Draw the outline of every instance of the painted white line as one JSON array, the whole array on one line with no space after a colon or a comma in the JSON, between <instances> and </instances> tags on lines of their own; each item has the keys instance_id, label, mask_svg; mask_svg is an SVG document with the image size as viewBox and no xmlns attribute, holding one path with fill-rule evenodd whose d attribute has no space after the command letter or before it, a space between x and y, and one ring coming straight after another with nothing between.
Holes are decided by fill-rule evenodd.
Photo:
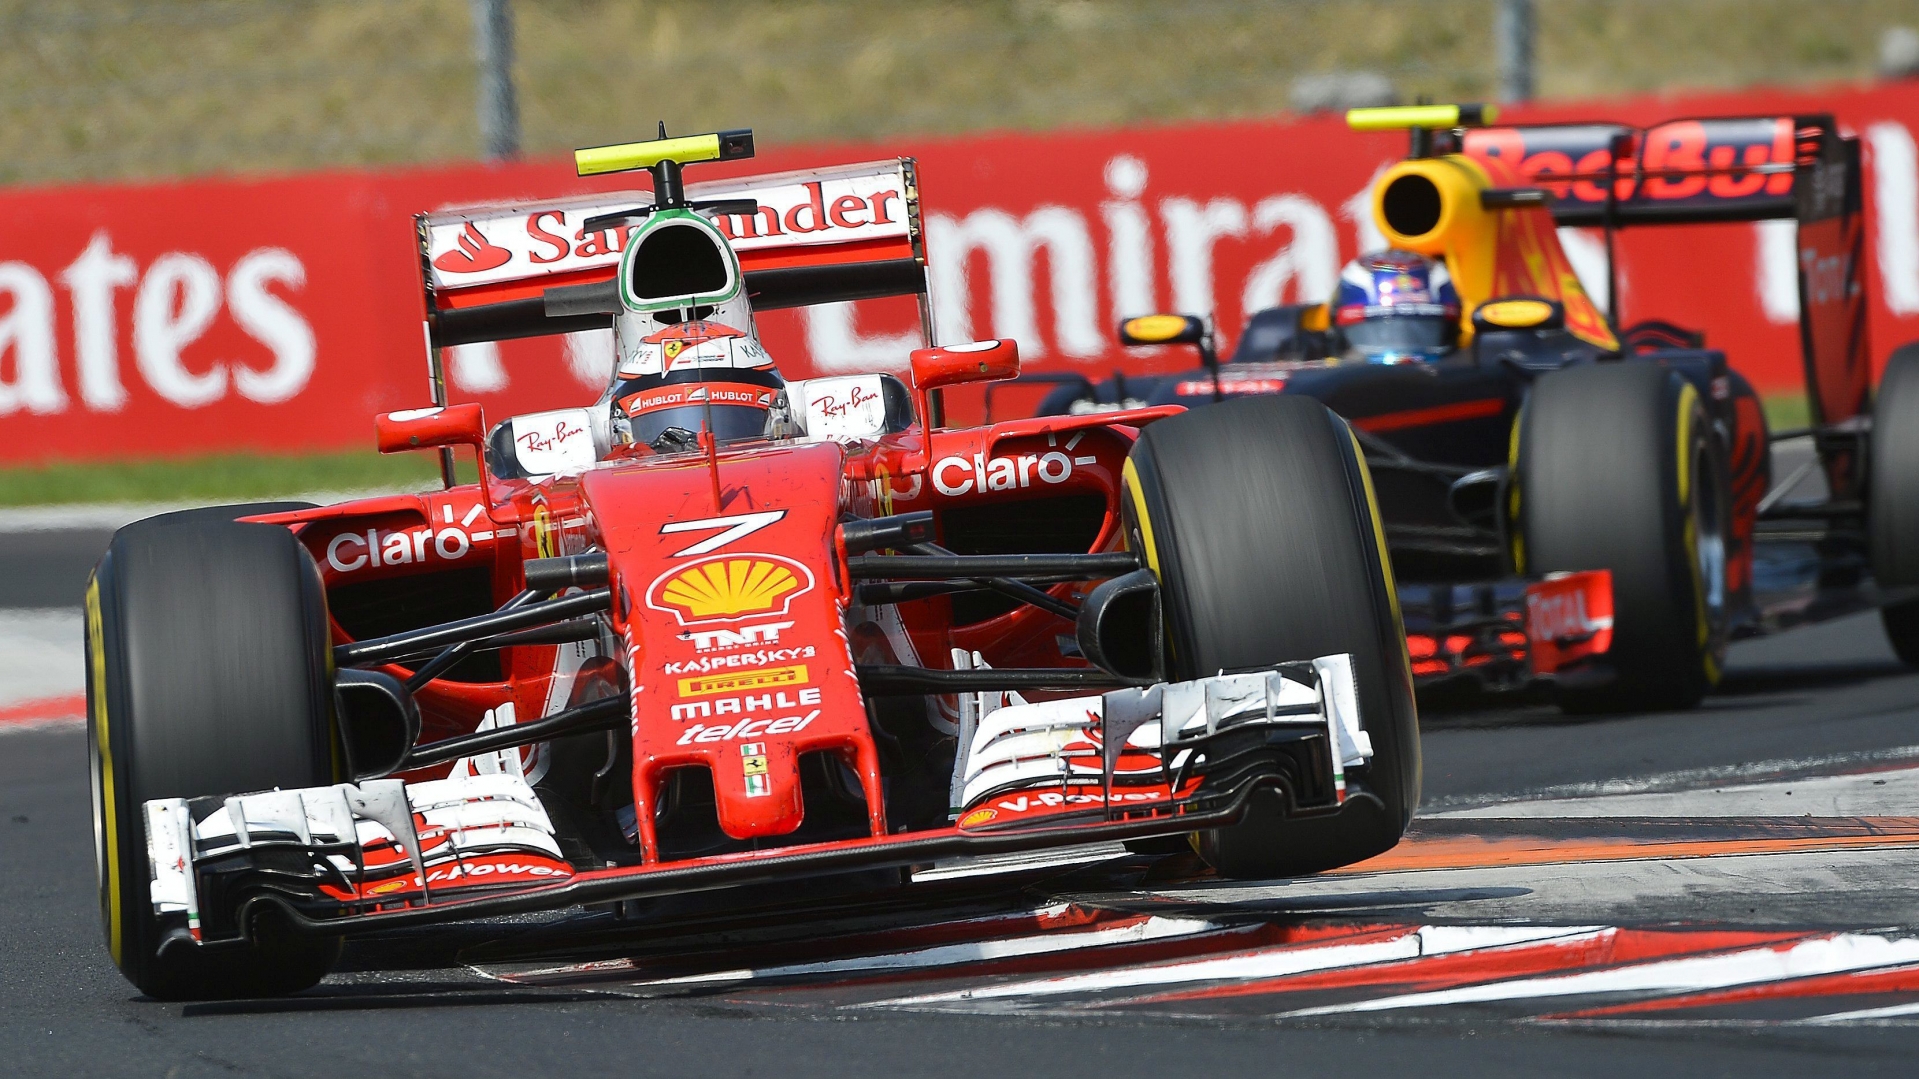
<instances>
[{"instance_id":1,"label":"painted white line","mask_svg":"<svg viewBox=\"0 0 1919 1079\"><path fill-rule=\"evenodd\" d=\"M1910 1002L1905 1004L1815 1016L1797 1021L1809 1025L1825 1025L1858 1022L1866 1022L1907 1017L1919 1017L1919 1002Z\"/></svg>"},{"instance_id":2,"label":"painted white line","mask_svg":"<svg viewBox=\"0 0 1919 1079\"><path fill-rule=\"evenodd\" d=\"M0 709L30 701L59 698L84 693L83 617L79 609L0 609Z\"/></svg>"},{"instance_id":3,"label":"painted white line","mask_svg":"<svg viewBox=\"0 0 1919 1079\"><path fill-rule=\"evenodd\" d=\"M1857 773L1905 762L1919 761L1919 744L1865 752L1843 753L1791 759L1779 759L1678 771L1643 777L1541 787L1496 797L1481 795L1435 799L1421 806L1420 816L1441 816L1469 809L1487 809L1519 803L1552 800L1566 801L1608 796L1689 791L1799 777L1813 777Z\"/></svg>"},{"instance_id":4,"label":"painted white line","mask_svg":"<svg viewBox=\"0 0 1919 1079\"><path fill-rule=\"evenodd\" d=\"M1697 791L1605 795L1594 797L1516 802L1423 814L1428 818L1578 818L1628 816L1669 817L1809 816L1919 816L1919 768L1900 768L1849 774L1716 787Z\"/></svg>"},{"instance_id":5,"label":"painted white line","mask_svg":"<svg viewBox=\"0 0 1919 1079\"><path fill-rule=\"evenodd\" d=\"M1864 970L1919 961L1919 940L1848 934L1815 939L1787 947L1761 947L1721 954L1651 962L1597 971L1510 980L1421 993L1413 993L1283 1012L1281 1019L1600 994L1694 992L1818 975Z\"/></svg>"},{"instance_id":6,"label":"painted white line","mask_svg":"<svg viewBox=\"0 0 1919 1079\"><path fill-rule=\"evenodd\" d=\"M632 982L637 986L692 986L717 983L733 983L794 976L925 969L1071 951L1104 946L1178 938L1220 930L1221 924L1200 920L1152 916L1127 926L1036 934L1030 936L942 945L906 952L759 968L747 968Z\"/></svg>"},{"instance_id":7,"label":"painted white line","mask_svg":"<svg viewBox=\"0 0 1919 1079\"><path fill-rule=\"evenodd\" d=\"M0 508L0 533L87 530L113 530L157 514L206 506L265 501L305 501L324 506L355 499L413 492L409 488L391 487L357 490L312 492L279 496L162 502L80 504Z\"/></svg>"},{"instance_id":8,"label":"painted white line","mask_svg":"<svg viewBox=\"0 0 1919 1079\"><path fill-rule=\"evenodd\" d=\"M989 1000L1011 1000L1209 981L1231 981L1279 977L1545 941L1593 936L1608 930L1598 926L1515 927L1466 926L1462 927L1422 927L1385 940L1264 949L1198 960L1117 969L870 1002L859 1007L905 1007L964 1004Z\"/></svg>"}]
</instances>

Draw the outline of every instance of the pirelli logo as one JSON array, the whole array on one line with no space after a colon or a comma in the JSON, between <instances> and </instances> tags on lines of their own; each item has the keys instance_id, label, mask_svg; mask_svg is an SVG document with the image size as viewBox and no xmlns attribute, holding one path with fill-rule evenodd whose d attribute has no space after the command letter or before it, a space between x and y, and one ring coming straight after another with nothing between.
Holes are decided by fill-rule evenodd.
<instances>
[{"instance_id":1,"label":"pirelli logo","mask_svg":"<svg viewBox=\"0 0 1919 1079\"><path fill-rule=\"evenodd\" d=\"M799 685L809 681L807 665L800 665L760 669L741 672L684 678L678 681L679 697L686 698Z\"/></svg>"}]
</instances>

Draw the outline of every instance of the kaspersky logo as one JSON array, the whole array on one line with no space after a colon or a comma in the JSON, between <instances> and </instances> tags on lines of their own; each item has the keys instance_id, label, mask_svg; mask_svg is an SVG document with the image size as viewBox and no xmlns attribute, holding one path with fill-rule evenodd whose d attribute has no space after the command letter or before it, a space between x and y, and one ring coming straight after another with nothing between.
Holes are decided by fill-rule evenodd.
<instances>
[{"instance_id":1,"label":"kaspersky logo","mask_svg":"<svg viewBox=\"0 0 1919 1079\"><path fill-rule=\"evenodd\" d=\"M663 574L649 587L645 601L650 608L673 614L681 625L732 620L750 616L785 616L793 599L812 590L815 579L804 565L781 556L765 554L715 556Z\"/></svg>"}]
</instances>

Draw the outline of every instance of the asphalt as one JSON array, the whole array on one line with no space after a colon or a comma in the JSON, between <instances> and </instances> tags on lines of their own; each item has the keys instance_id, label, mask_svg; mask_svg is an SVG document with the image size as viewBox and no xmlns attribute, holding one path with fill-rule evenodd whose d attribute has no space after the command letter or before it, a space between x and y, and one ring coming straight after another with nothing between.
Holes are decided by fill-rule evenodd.
<instances>
[{"instance_id":1,"label":"asphalt","mask_svg":"<svg viewBox=\"0 0 1919 1079\"><path fill-rule=\"evenodd\" d=\"M1871 614L1736 646L1724 687L1693 713L1571 719L1541 705L1459 707L1425 714L1426 810L1394 862L1347 874L1251 886L1208 880L1189 864L1122 859L1013 877L915 885L863 921L832 901L722 914L684 907L665 930L587 913L358 945L320 988L283 1001L171 1005L142 999L108 963L96 916L83 732L72 722L0 731L0 1075L189 1075L730 1076L1326 1074L1399 1070L1423 1076L1530 1074L1911 1074L1919 1029L1900 1020L1826 1023L1766 1010L1598 1019L1531 1006L1412 1007L1322 988L1178 1005L1110 985L1177 984L1188 964L1292 933L1380 931L1442 957L1445 932L1526 933L1539 926L1597 927L1618 935L1708 934L1689 944L1658 944L1690 954L1870 955L1903 956L1919 900L1919 834L1907 835L1919 761L1919 675L1898 666ZM69 608L106 535L76 530L0 535L0 608ZM874 947L872 934L949 934L965 919L1023 918L1064 907L1089 913L1097 948L1036 932L994 937L957 967L914 948ZM874 952L900 968L889 977L821 978L819 972ZM977 959L1010 943L1053 951L993 965ZM1918 984L1851 1003L1902 1007L1919 998ZM1511 944L1514 975L1542 946ZM1778 808L1797 796L1817 815L1792 818ZM632 973L693 971L694 985ZM1212 995L1239 992L1231 979L1199 983ZM1065 976L1107 988L1074 997ZM1731 816L1708 828L1709 801Z\"/></svg>"}]
</instances>

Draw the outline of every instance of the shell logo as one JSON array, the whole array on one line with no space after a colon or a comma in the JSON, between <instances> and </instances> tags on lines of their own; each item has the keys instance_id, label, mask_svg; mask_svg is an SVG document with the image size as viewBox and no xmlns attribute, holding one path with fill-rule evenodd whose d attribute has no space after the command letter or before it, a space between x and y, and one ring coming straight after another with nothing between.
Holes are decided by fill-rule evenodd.
<instances>
[{"instance_id":1,"label":"shell logo","mask_svg":"<svg viewBox=\"0 0 1919 1079\"><path fill-rule=\"evenodd\" d=\"M963 828L986 824L996 818L997 814L996 810L988 807L975 810L965 815L959 822L959 826Z\"/></svg>"},{"instance_id":2,"label":"shell logo","mask_svg":"<svg viewBox=\"0 0 1919 1079\"><path fill-rule=\"evenodd\" d=\"M771 614L785 614L793 599L812 590L815 581L810 571L797 562L774 554L720 555L662 574L647 591L647 606L673 614L682 625Z\"/></svg>"}]
</instances>

